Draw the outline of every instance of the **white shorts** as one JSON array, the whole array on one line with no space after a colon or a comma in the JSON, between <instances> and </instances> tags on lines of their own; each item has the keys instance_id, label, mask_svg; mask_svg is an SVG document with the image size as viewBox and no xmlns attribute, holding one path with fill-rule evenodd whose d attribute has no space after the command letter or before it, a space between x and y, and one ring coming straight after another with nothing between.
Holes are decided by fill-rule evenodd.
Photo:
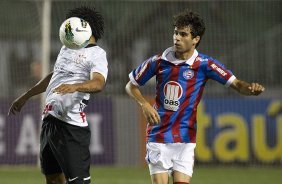
<instances>
[{"instance_id":1,"label":"white shorts","mask_svg":"<svg viewBox=\"0 0 282 184\"><path fill-rule=\"evenodd\" d=\"M169 173L172 171L178 171L192 177L193 172L194 160L194 150L197 144L193 143L170 143L166 144L160 143L154 143L150 142L146 144L147 151L146 156L146 160L148 164L151 176L153 174L168 172Z\"/></svg>"}]
</instances>

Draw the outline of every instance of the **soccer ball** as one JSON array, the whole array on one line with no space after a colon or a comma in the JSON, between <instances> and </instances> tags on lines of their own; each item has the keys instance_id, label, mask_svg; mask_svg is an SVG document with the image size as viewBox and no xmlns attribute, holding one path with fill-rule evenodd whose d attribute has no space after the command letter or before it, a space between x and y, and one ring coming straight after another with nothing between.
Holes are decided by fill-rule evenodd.
<instances>
[{"instance_id":1,"label":"soccer ball","mask_svg":"<svg viewBox=\"0 0 282 184\"><path fill-rule=\"evenodd\" d=\"M67 48L74 49L79 49L84 47L88 45L92 32L91 28L88 22L80 18L76 17L71 17L64 21L60 27L59 34L60 40L64 46L65 45Z\"/></svg>"}]
</instances>

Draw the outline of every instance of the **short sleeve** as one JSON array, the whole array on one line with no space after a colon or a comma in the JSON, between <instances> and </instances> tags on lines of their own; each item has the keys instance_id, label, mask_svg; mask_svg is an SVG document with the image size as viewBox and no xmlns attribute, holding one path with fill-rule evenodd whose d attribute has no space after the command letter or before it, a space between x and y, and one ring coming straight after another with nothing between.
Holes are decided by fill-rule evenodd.
<instances>
[{"instance_id":1,"label":"short sleeve","mask_svg":"<svg viewBox=\"0 0 282 184\"><path fill-rule=\"evenodd\" d=\"M99 53L97 57L95 57L95 58L91 65L91 73L96 72L101 74L105 78L105 82L107 80L108 70L108 64L106 56L106 52L104 51L100 53Z\"/></svg>"},{"instance_id":2,"label":"short sleeve","mask_svg":"<svg viewBox=\"0 0 282 184\"><path fill-rule=\"evenodd\" d=\"M207 71L206 73L208 77L226 86L227 87L231 86L230 85L236 78L231 71L226 69L223 64L222 64L216 60L211 58L207 61L206 70Z\"/></svg>"},{"instance_id":3,"label":"short sleeve","mask_svg":"<svg viewBox=\"0 0 282 184\"><path fill-rule=\"evenodd\" d=\"M145 61L130 73L129 76L130 81L135 85L140 86L144 85L145 83L155 75L156 68L157 66L156 61L156 57L152 57Z\"/></svg>"}]
</instances>

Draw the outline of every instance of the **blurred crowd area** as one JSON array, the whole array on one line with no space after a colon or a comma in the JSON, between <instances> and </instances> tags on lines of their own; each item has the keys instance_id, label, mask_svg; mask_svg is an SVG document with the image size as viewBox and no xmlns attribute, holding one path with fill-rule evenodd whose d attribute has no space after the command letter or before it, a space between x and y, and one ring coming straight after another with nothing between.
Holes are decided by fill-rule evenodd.
<instances>
[{"instance_id":1,"label":"blurred crowd area","mask_svg":"<svg viewBox=\"0 0 282 184\"><path fill-rule=\"evenodd\" d=\"M213 57L221 62L235 74L238 78L262 83L267 89L264 97L281 97L282 81L282 64L281 60L282 36L282 1L263 0L255 1L183 1L139 1L135 0L127 1L120 0L80 1L52 0L51 6L51 43L50 68L52 69L61 46L58 34L60 25L65 20L65 14L69 9L82 5L88 5L95 6L101 12L105 19L105 35L97 44L107 51L107 56L109 64L109 73L105 95L125 95L124 87L128 79L128 73L142 62L149 57L163 52L166 48L171 46L173 42L172 38L173 34L172 16L186 9L190 9L201 14L206 23L206 32L197 50ZM0 99L9 99L17 96L41 79L42 69L42 24L43 0L1 0L0 5L0 89ZM233 91L225 89L215 82L210 82L205 94L207 96L228 96L237 95ZM152 94L154 90L154 78L143 90L145 94Z\"/></svg>"}]
</instances>

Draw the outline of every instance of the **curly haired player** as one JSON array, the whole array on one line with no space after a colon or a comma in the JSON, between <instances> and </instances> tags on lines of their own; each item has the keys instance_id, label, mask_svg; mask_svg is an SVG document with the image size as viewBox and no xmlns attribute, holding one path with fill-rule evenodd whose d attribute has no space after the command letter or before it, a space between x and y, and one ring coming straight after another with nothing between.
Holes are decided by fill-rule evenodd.
<instances>
[{"instance_id":1,"label":"curly haired player","mask_svg":"<svg viewBox=\"0 0 282 184\"><path fill-rule=\"evenodd\" d=\"M61 49L56 61L53 72L52 72L40 81L33 87L14 101L11 106L8 114L12 113L19 112L27 100L33 96L46 92L46 97L45 108L43 114L43 122L41 130L40 143L40 158L42 171L45 175L47 184L63 184L67 183L74 184L86 184L90 183L90 153L89 148L91 135L84 110L88 103L90 97L90 93L97 93L103 90L107 78L108 70L108 64L105 51L95 44L102 37L104 30L104 22L101 14L91 7L80 7L71 10L67 13L66 18L77 17L85 20L89 23L92 30L92 34L89 44L84 48L76 50L69 49L64 46Z\"/></svg>"}]
</instances>

